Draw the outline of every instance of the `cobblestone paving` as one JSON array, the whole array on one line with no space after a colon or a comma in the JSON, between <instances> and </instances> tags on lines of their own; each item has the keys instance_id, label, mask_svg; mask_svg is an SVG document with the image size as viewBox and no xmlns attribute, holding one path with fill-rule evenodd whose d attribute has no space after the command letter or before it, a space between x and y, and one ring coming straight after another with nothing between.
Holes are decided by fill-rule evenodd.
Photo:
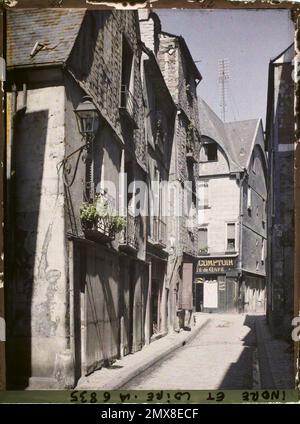
<instances>
[{"instance_id":1,"label":"cobblestone paving","mask_svg":"<svg viewBox=\"0 0 300 424\"><path fill-rule=\"evenodd\" d=\"M176 351L161 362L152 367L126 384L123 388L128 389L220 389L243 389L252 388L252 366L253 352L256 346L256 340L253 322L255 318L244 315L210 314L211 321L196 337L192 342Z\"/></svg>"}]
</instances>

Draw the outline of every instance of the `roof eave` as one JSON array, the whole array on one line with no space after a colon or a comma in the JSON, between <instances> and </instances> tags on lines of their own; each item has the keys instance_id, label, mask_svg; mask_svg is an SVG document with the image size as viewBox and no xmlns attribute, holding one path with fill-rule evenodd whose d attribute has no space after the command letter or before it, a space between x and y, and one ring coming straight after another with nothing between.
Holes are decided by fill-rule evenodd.
<instances>
[{"instance_id":1,"label":"roof eave","mask_svg":"<svg viewBox=\"0 0 300 424\"><path fill-rule=\"evenodd\" d=\"M44 62L38 63L33 64L31 63L15 65L11 65L7 66L7 70L10 71L22 69L38 68L57 67L63 67L65 66L65 62L63 61L58 61L54 62L48 62L42 63Z\"/></svg>"}]
</instances>

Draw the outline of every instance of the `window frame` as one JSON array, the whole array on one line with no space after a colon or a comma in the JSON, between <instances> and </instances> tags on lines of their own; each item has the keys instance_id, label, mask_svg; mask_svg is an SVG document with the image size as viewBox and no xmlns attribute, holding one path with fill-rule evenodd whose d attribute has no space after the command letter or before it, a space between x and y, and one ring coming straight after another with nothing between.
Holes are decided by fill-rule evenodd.
<instances>
[{"instance_id":1,"label":"window frame","mask_svg":"<svg viewBox=\"0 0 300 424\"><path fill-rule=\"evenodd\" d=\"M252 211L252 187L248 186L247 187L247 209L248 211Z\"/></svg>"},{"instance_id":2,"label":"window frame","mask_svg":"<svg viewBox=\"0 0 300 424\"><path fill-rule=\"evenodd\" d=\"M210 208L209 203L209 179L200 179L197 184L199 188L197 193L197 189L196 191L196 200L198 197L198 201L199 209L208 209ZM203 189L203 194L202 192ZM203 203L202 201L203 198Z\"/></svg>"},{"instance_id":3,"label":"window frame","mask_svg":"<svg viewBox=\"0 0 300 424\"><path fill-rule=\"evenodd\" d=\"M219 158L218 157L218 152L219 148L218 147L218 143L212 140L207 141L207 140L203 142L201 149L204 149L204 153L206 157L204 160L201 160L200 158L200 163L211 163L218 162ZM208 159L208 146L214 146L216 149L216 158L214 159ZM200 154L201 156L201 153Z\"/></svg>"},{"instance_id":4,"label":"window frame","mask_svg":"<svg viewBox=\"0 0 300 424\"><path fill-rule=\"evenodd\" d=\"M209 252L209 239L208 228L208 224L203 224L205 225L201 225L198 229L198 230L200 234L200 231L206 232L206 237L207 245L202 248L204 250L206 247L206 252L200 253L200 242L199 244L200 238L198 234L198 251L199 255L204 254L208 254Z\"/></svg>"},{"instance_id":5,"label":"window frame","mask_svg":"<svg viewBox=\"0 0 300 424\"><path fill-rule=\"evenodd\" d=\"M265 255L266 245L266 241L263 237L262 239L261 248L261 265L263 266L265 265L265 261L266 253Z\"/></svg>"},{"instance_id":6,"label":"window frame","mask_svg":"<svg viewBox=\"0 0 300 424\"><path fill-rule=\"evenodd\" d=\"M225 252L228 253L236 253L237 251L237 222L235 221L228 221L224 224L226 224L225 239ZM228 238L228 229L229 225L234 225L234 239L231 238L231 239ZM229 248L228 240L235 240L234 241L234 248L232 249Z\"/></svg>"}]
</instances>

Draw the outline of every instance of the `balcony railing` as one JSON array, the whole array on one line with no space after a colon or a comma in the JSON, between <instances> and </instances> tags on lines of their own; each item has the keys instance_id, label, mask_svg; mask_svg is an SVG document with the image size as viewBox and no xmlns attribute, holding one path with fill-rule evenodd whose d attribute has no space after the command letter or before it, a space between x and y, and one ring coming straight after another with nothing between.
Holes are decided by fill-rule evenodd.
<instances>
[{"instance_id":1,"label":"balcony railing","mask_svg":"<svg viewBox=\"0 0 300 424\"><path fill-rule=\"evenodd\" d=\"M135 128L137 128L137 116L138 106L136 101L132 93L131 93L126 85L121 85L120 102L120 112L126 115L130 118Z\"/></svg>"},{"instance_id":2,"label":"balcony railing","mask_svg":"<svg viewBox=\"0 0 300 424\"><path fill-rule=\"evenodd\" d=\"M120 243L120 249L124 250L128 250L137 251L138 249L138 234L139 230L140 218L139 216L135 217L128 213L127 216L125 229L121 232Z\"/></svg>"},{"instance_id":3,"label":"balcony railing","mask_svg":"<svg viewBox=\"0 0 300 424\"><path fill-rule=\"evenodd\" d=\"M115 213L115 200L105 192L102 191L96 194L94 199L92 199L87 202L83 202L80 209L80 216L82 228L86 238L87 238L99 241L107 241L115 239L115 234L121 231L124 226L124 219Z\"/></svg>"},{"instance_id":4,"label":"balcony railing","mask_svg":"<svg viewBox=\"0 0 300 424\"><path fill-rule=\"evenodd\" d=\"M199 247L199 251L198 252L199 256L204 255L209 255L209 251L208 247Z\"/></svg>"},{"instance_id":5,"label":"balcony railing","mask_svg":"<svg viewBox=\"0 0 300 424\"><path fill-rule=\"evenodd\" d=\"M166 223L161 220L162 219L157 218L154 220L153 231L153 240L155 245L162 248L166 247L167 243L166 238Z\"/></svg>"}]
</instances>

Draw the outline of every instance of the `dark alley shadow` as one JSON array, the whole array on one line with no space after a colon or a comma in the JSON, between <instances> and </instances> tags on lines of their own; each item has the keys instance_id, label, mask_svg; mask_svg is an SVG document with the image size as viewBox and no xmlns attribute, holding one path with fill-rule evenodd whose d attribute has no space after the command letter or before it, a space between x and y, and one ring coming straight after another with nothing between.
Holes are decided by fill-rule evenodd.
<instances>
[{"instance_id":1,"label":"dark alley shadow","mask_svg":"<svg viewBox=\"0 0 300 424\"><path fill-rule=\"evenodd\" d=\"M285 344L288 346L286 342L275 339L271 334L268 327L265 315L257 315L246 315L244 323L250 330L249 332L242 340L244 347L243 351L237 361L231 364L219 387L221 389L249 389L253 388L254 350L257 353L259 368L260 389L278 389L274 379L274 372L279 376L284 374L284 380L280 383L287 386L280 389L289 389L293 388L293 355L284 348Z\"/></svg>"},{"instance_id":2,"label":"dark alley shadow","mask_svg":"<svg viewBox=\"0 0 300 424\"><path fill-rule=\"evenodd\" d=\"M6 237L10 255L7 265L9 283L6 290L6 309L7 337L6 350L7 372L7 389L25 389L29 383L29 378L32 374L31 366L32 348L32 318L31 313L34 279L39 277L34 275L35 261L42 254L37 249L38 224L45 158L45 150L48 126L48 110L18 115L14 122L14 131L12 145L12 166L13 174L9 183L12 196L8 199L10 214L10 223ZM28 138L28 128L31 128L31 136ZM38 140L38 144L33 142Z\"/></svg>"},{"instance_id":3,"label":"dark alley shadow","mask_svg":"<svg viewBox=\"0 0 300 424\"><path fill-rule=\"evenodd\" d=\"M243 350L240 356L237 361L231 364L218 388L220 389L228 390L233 389L252 389L253 385L253 355L257 344L256 337L256 320L259 316L246 315L243 325L249 328L250 330L242 340L241 340L244 346Z\"/></svg>"}]
</instances>

